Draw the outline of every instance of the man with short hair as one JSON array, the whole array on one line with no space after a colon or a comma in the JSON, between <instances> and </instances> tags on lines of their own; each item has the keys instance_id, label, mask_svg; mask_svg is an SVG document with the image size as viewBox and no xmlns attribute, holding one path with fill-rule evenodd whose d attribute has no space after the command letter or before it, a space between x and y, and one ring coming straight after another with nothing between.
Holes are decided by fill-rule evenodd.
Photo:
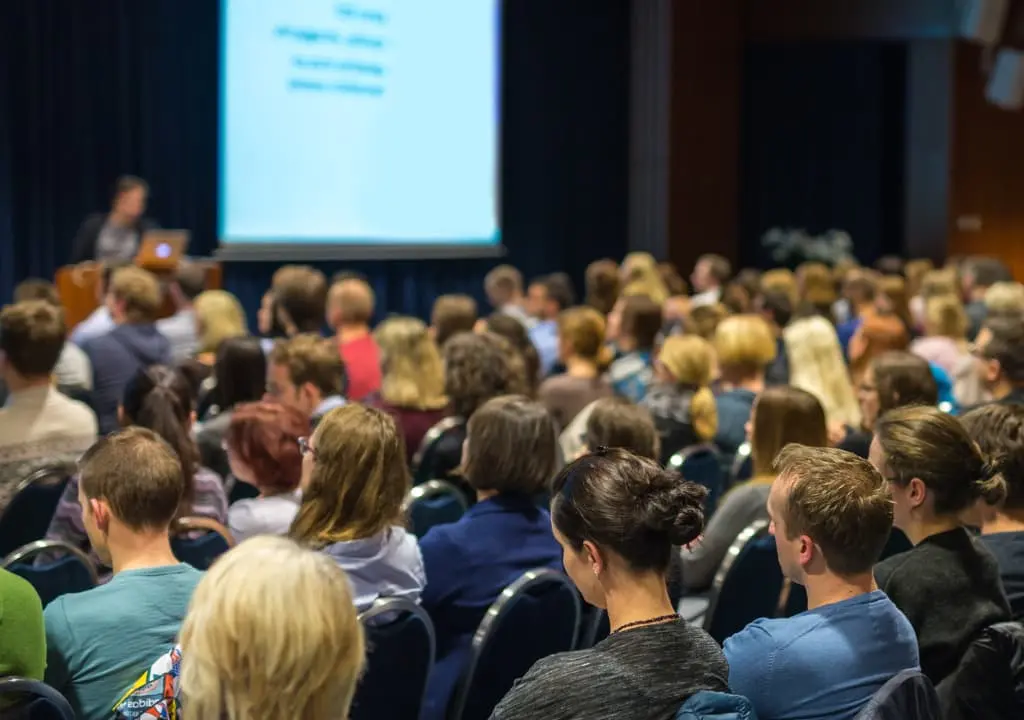
<instances>
[{"instance_id":1,"label":"man with short hair","mask_svg":"<svg viewBox=\"0 0 1024 720\"><path fill-rule=\"evenodd\" d=\"M876 585L872 571L892 531L893 507L887 483L869 462L843 450L789 444L776 459L777 478L771 488L767 506L782 571L791 582L805 586L809 610L787 619L759 619L725 641L724 651L730 667L729 688L751 700L759 717L774 720L813 718L851 720L886 682L901 671L920 667L917 640L912 625Z\"/></svg>"},{"instance_id":2,"label":"man with short hair","mask_svg":"<svg viewBox=\"0 0 1024 720\"><path fill-rule=\"evenodd\" d=\"M82 350L71 342L65 341L58 361L53 371L58 386L63 392L84 393L92 389L92 371L88 358ZM56 287L48 281L33 278L23 281L14 290L14 303L31 300L42 300L61 310L62 306Z\"/></svg>"},{"instance_id":3,"label":"man with short hair","mask_svg":"<svg viewBox=\"0 0 1024 720\"><path fill-rule=\"evenodd\" d=\"M352 401L360 402L380 389L382 376L379 348L371 332L370 325L375 310L375 296L373 290L365 280L355 277L345 277L332 285L328 294L326 323L334 330L338 351L343 361L348 384L347 392Z\"/></svg>"},{"instance_id":4,"label":"man with short hair","mask_svg":"<svg viewBox=\"0 0 1024 720\"><path fill-rule=\"evenodd\" d=\"M346 368L333 341L314 335L300 335L290 339L278 341L271 352L269 360L266 399L277 401L295 408L310 418L314 425L329 411L345 404Z\"/></svg>"},{"instance_id":5,"label":"man with short hair","mask_svg":"<svg viewBox=\"0 0 1024 720\"><path fill-rule=\"evenodd\" d=\"M195 354L197 348L196 319L192 301L206 289L206 270L201 264L188 261L181 261L174 280L167 288L175 309L173 316L156 321L158 331L167 338L170 344L172 361L177 364L189 359Z\"/></svg>"},{"instance_id":6,"label":"man with short hair","mask_svg":"<svg viewBox=\"0 0 1024 720\"><path fill-rule=\"evenodd\" d=\"M541 368L541 378L550 374L558 362L559 356L557 318L562 311L572 306L574 299L572 284L567 275L563 273L555 273L533 281L528 289L528 297L527 301L530 314L539 321L529 330L529 336L539 355Z\"/></svg>"},{"instance_id":7,"label":"man with short hair","mask_svg":"<svg viewBox=\"0 0 1024 720\"><path fill-rule=\"evenodd\" d=\"M309 266L284 266L275 273L272 286L276 314L287 336L308 333L321 334L325 315L328 288L324 274L318 270Z\"/></svg>"},{"instance_id":8,"label":"man with short hair","mask_svg":"<svg viewBox=\"0 0 1024 720\"><path fill-rule=\"evenodd\" d=\"M87 342L83 349L89 357L93 370L93 407L98 416L100 433L105 434L119 428L118 409L126 385L140 370L155 364L169 364L171 360L170 343L158 330L155 324L162 302L160 286L155 276L139 267L129 266L117 270L113 275L107 297L107 305L116 327L110 332Z\"/></svg>"},{"instance_id":9,"label":"man with short hair","mask_svg":"<svg viewBox=\"0 0 1024 720\"><path fill-rule=\"evenodd\" d=\"M977 361L976 366L980 380L995 402L1006 404L1024 404L1024 317L1016 316L997 316L988 319L977 336L974 351Z\"/></svg>"},{"instance_id":10,"label":"man with short hair","mask_svg":"<svg viewBox=\"0 0 1024 720\"><path fill-rule=\"evenodd\" d=\"M731 275L731 263L721 255L709 253L700 256L691 275L691 282L695 293L691 299L691 307L716 304L720 301L723 287Z\"/></svg>"},{"instance_id":11,"label":"man with short hair","mask_svg":"<svg viewBox=\"0 0 1024 720\"><path fill-rule=\"evenodd\" d=\"M789 385L790 372L788 358L783 331L789 324L792 318L793 310L791 297L786 293L776 290L768 290L758 295L755 299L755 310L766 320L775 336L777 350L775 359L765 370L765 384L769 386Z\"/></svg>"},{"instance_id":12,"label":"man with short hair","mask_svg":"<svg viewBox=\"0 0 1024 720\"><path fill-rule=\"evenodd\" d=\"M97 307L87 318L76 325L72 331L70 337L71 342L82 348L89 340L106 334L115 328L115 324L111 316L106 300L114 272L121 268L131 266L128 261L109 261L104 263L98 275L95 285Z\"/></svg>"},{"instance_id":13,"label":"man with short hair","mask_svg":"<svg viewBox=\"0 0 1024 720\"><path fill-rule=\"evenodd\" d=\"M982 256L976 256L966 259L961 266L961 289L965 305L965 310L969 319L968 338L972 341L976 339L986 319L988 312L984 299L989 288L999 282L1013 282L1012 274L1005 264L997 258Z\"/></svg>"},{"instance_id":14,"label":"man with short hair","mask_svg":"<svg viewBox=\"0 0 1024 720\"><path fill-rule=\"evenodd\" d=\"M84 525L93 549L114 572L111 582L80 593L63 595L49 604L44 611L48 654L45 681L66 696L79 718L107 718L120 695L162 655L172 648L201 572L177 561L170 547L169 527L181 504L186 490L182 467L173 449L151 430L134 427L99 440L81 460L78 490Z\"/></svg>"},{"instance_id":15,"label":"man with short hair","mask_svg":"<svg viewBox=\"0 0 1024 720\"><path fill-rule=\"evenodd\" d=\"M485 276L484 285L488 301L495 310L508 315L518 320L529 330L536 322L524 309L525 299L523 292L523 278L519 270L513 266L504 264L494 268Z\"/></svg>"},{"instance_id":16,"label":"man with short hair","mask_svg":"<svg viewBox=\"0 0 1024 720\"><path fill-rule=\"evenodd\" d=\"M40 466L56 463L74 464L97 438L97 421L91 409L83 403L70 399L54 388L52 374L64 347L66 332L61 309L41 300L31 300L7 306L0 314L0 375L10 395L0 414L0 513L6 507L20 482Z\"/></svg>"}]
</instances>

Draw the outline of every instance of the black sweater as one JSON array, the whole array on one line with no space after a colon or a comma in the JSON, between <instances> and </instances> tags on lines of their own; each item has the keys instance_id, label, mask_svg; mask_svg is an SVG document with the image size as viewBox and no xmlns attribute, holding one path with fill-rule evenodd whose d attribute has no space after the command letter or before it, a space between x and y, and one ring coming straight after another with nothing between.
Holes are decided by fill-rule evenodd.
<instances>
[{"instance_id":1,"label":"black sweater","mask_svg":"<svg viewBox=\"0 0 1024 720\"><path fill-rule=\"evenodd\" d=\"M1010 618L1009 606L1001 584L998 566L992 555L962 527L928 537L911 550L889 558L875 566L875 577L880 587L907 617L915 629L918 639L922 670L936 685L955 669L969 645L983 628Z\"/></svg>"}]
</instances>

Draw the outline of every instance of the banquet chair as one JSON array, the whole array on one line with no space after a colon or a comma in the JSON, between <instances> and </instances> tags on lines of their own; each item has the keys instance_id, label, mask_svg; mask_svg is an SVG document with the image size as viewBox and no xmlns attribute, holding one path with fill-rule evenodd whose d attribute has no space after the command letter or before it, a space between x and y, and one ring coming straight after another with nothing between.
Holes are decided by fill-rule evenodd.
<instances>
[{"instance_id":1,"label":"banquet chair","mask_svg":"<svg viewBox=\"0 0 1024 720\"><path fill-rule=\"evenodd\" d=\"M3 568L29 582L34 587L44 607L61 595L87 590L98 584L98 571L92 559L79 548L64 541L54 540L40 540L25 545L3 558ZM41 555L46 555L39 563L34 561Z\"/></svg>"},{"instance_id":2,"label":"banquet chair","mask_svg":"<svg viewBox=\"0 0 1024 720\"><path fill-rule=\"evenodd\" d=\"M73 467L63 464L49 464L35 470L20 481L10 501L0 517L0 556L4 556L27 544L44 538L59 501L70 478L74 471Z\"/></svg>"},{"instance_id":3,"label":"banquet chair","mask_svg":"<svg viewBox=\"0 0 1024 720\"><path fill-rule=\"evenodd\" d=\"M172 551L177 559L190 565L199 570L207 570L219 556L236 544L228 529L212 519L200 517L184 517L173 521L170 531Z\"/></svg>"}]
</instances>

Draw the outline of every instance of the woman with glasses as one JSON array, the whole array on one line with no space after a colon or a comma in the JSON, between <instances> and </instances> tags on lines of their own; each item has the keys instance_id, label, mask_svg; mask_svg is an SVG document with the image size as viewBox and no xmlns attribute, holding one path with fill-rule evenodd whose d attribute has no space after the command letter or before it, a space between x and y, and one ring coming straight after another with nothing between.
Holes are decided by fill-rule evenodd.
<instances>
[{"instance_id":1,"label":"woman with glasses","mask_svg":"<svg viewBox=\"0 0 1024 720\"><path fill-rule=\"evenodd\" d=\"M415 537L405 531L402 504L410 485L403 440L394 420L382 411L352 403L329 411L320 421L312 436L299 442L303 453L301 488L303 501L288 534L300 544L327 554L348 574L353 586L356 604L360 611L369 608L378 597L398 597L418 601L426 581L421 554Z\"/></svg>"}]
</instances>

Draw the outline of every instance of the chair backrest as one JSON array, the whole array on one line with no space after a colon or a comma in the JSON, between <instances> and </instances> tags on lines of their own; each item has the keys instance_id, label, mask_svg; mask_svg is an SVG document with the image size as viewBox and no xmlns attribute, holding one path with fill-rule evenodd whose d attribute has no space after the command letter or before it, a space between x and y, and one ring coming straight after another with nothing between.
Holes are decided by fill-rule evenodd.
<instances>
[{"instance_id":1,"label":"chair backrest","mask_svg":"<svg viewBox=\"0 0 1024 720\"><path fill-rule=\"evenodd\" d=\"M676 716L676 720L757 720L757 716L752 703L746 697L725 693L709 691L700 691L689 697L684 703Z\"/></svg>"},{"instance_id":2,"label":"chair backrest","mask_svg":"<svg viewBox=\"0 0 1024 720\"><path fill-rule=\"evenodd\" d=\"M938 698L930 680L919 669L903 670L884 684L867 704L857 715L855 720L943 720ZM977 718L992 717L983 713Z\"/></svg>"},{"instance_id":3,"label":"chair backrest","mask_svg":"<svg viewBox=\"0 0 1024 720\"><path fill-rule=\"evenodd\" d=\"M576 641L573 646L573 650L589 649L610 635L610 625L608 616L606 611L586 603L581 603L581 619L580 626Z\"/></svg>"},{"instance_id":4,"label":"chair backrest","mask_svg":"<svg viewBox=\"0 0 1024 720\"><path fill-rule=\"evenodd\" d=\"M207 570L217 558L236 544L227 528L212 519L200 517L185 517L175 520L171 527L171 546L176 558L200 570ZM197 536L192 536L200 532Z\"/></svg>"},{"instance_id":5,"label":"chair backrest","mask_svg":"<svg viewBox=\"0 0 1024 720\"><path fill-rule=\"evenodd\" d=\"M456 689L448 715L449 720L487 720L496 705L512 687L515 681L524 675L535 662L550 655L571 650L577 635L581 610L581 601L577 590L566 576L548 568L529 571L507 588L491 606L474 635L470 662Z\"/></svg>"},{"instance_id":6,"label":"chair backrest","mask_svg":"<svg viewBox=\"0 0 1024 720\"><path fill-rule=\"evenodd\" d=\"M367 666L359 682L349 717L353 720L368 720L380 718L419 718L429 675L433 665L435 653L435 635L432 623L426 611L416 603L401 598L381 598L359 616L365 630L367 642Z\"/></svg>"},{"instance_id":7,"label":"chair backrest","mask_svg":"<svg viewBox=\"0 0 1024 720\"><path fill-rule=\"evenodd\" d=\"M39 540L18 548L3 559L2 567L29 582L36 591L44 607L60 595L84 591L95 586L98 581L98 572L91 558L80 549L64 541L50 540ZM32 562L40 555L52 556L57 555L55 559L48 558L38 564Z\"/></svg>"},{"instance_id":8,"label":"chair backrest","mask_svg":"<svg viewBox=\"0 0 1024 720\"><path fill-rule=\"evenodd\" d=\"M403 503L403 508L408 518L411 533L421 538L431 527L455 522L460 519L467 509L466 499L462 491L451 483L441 480L432 480L411 489Z\"/></svg>"},{"instance_id":9,"label":"chair backrest","mask_svg":"<svg viewBox=\"0 0 1024 720\"><path fill-rule=\"evenodd\" d=\"M719 644L756 619L775 616L784 578L778 562L774 538L768 532L768 522L760 519L744 529L730 547L713 581L704 628Z\"/></svg>"},{"instance_id":10,"label":"chair backrest","mask_svg":"<svg viewBox=\"0 0 1024 720\"><path fill-rule=\"evenodd\" d=\"M25 720L75 720L75 714L69 702L60 692L45 683L23 677L8 677L0 679L0 706L3 710L3 717L25 718Z\"/></svg>"},{"instance_id":11,"label":"chair backrest","mask_svg":"<svg viewBox=\"0 0 1024 720\"><path fill-rule=\"evenodd\" d=\"M968 648L957 669L949 676L940 682L937 689L943 718L947 720L966 720L977 718L988 720L1019 720L1024 717L1024 625L1018 622L1004 622L985 628Z\"/></svg>"},{"instance_id":12,"label":"chair backrest","mask_svg":"<svg viewBox=\"0 0 1024 720\"><path fill-rule=\"evenodd\" d=\"M705 503L705 515L710 516L715 510L724 488L724 478L721 465L722 461L721 455L712 443L704 443L686 447L670 457L668 463L669 467L680 472L685 480L704 486L709 491Z\"/></svg>"},{"instance_id":13,"label":"chair backrest","mask_svg":"<svg viewBox=\"0 0 1024 720\"><path fill-rule=\"evenodd\" d=\"M725 490L730 489L739 483L750 478L753 472L752 448L750 442L744 442L739 446L729 469L729 476Z\"/></svg>"},{"instance_id":14,"label":"chair backrest","mask_svg":"<svg viewBox=\"0 0 1024 720\"><path fill-rule=\"evenodd\" d=\"M19 482L14 494L0 518L0 556L4 556L27 544L44 538L61 496L74 469L64 464L53 464L38 468Z\"/></svg>"},{"instance_id":15,"label":"chair backrest","mask_svg":"<svg viewBox=\"0 0 1024 720\"><path fill-rule=\"evenodd\" d=\"M437 465L437 449L439 445L448 434L462 430L467 422L459 416L449 416L441 420L429 429L423 438L412 460L411 467L414 485L418 485L439 477Z\"/></svg>"}]
</instances>

